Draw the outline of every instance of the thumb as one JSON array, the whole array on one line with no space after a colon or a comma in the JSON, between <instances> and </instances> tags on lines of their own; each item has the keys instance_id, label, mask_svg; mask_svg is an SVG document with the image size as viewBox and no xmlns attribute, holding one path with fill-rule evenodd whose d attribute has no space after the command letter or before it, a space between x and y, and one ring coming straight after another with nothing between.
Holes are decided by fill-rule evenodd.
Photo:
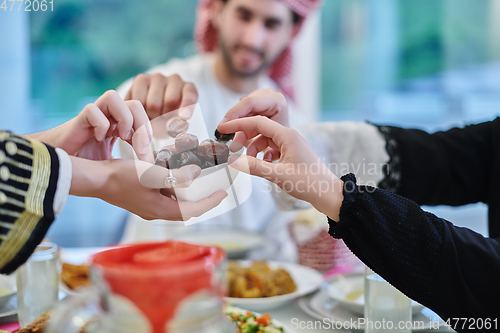
<instances>
[{"instance_id":1,"label":"thumb","mask_svg":"<svg viewBox=\"0 0 500 333\"><path fill-rule=\"evenodd\" d=\"M279 164L277 164L261 160L252 156L238 154L234 154L229 157L228 162L230 166L242 172L253 175L273 181L277 179Z\"/></svg>"}]
</instances>

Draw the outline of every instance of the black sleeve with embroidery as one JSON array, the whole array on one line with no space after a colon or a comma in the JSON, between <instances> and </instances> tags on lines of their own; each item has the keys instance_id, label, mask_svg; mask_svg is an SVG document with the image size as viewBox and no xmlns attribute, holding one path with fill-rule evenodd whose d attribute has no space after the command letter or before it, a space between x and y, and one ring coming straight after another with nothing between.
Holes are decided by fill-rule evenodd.
<instances>
[{"instance_id":1,"label":"black sleeve with embroidery","mask_svg":"<svg viewBox=\"0 0 500 333\"><path fill-rule=\"evenodd\" d=\"M55 217L53 207L59 173L59 161L56 151L51 147L36 141L12 134L8 132L0 131L0 274L10 274L26 261L44 237Z\"/></svg>"},{"instance_id":2,"label":"black sleeve with embroidery","mask_svg":"<svg viewBox=\"0 0 500 333\"><path fill-rule=\"evenodd\" d=\"M448 205L455 206L479 202L488 203L490 192L490 181L494 175L491 171L498 172L492 167L500 165L500 117L492 121L460 128L453 128L447 131L430 134L424 131L386 126L378 127L386 139L386 146L390 159L384 171L386 178L379 183L379 187L389 190L408 198L421 205Z\"/></svg>"},{"instance_id":3,"label":"black sleeve with embroidery","mask_svg":"<svg viewBox=\"0 0 500 333\"><path fill-rule=\"evenodd\" d=\"M456 227L452 224L427 212L422 211L416 203L399 195L384 190L366 186L357 186L355 176L350 174L343 177L344 185L344 200L342 204L338 223L329 219L330 233L333 237L343 239L352 252L366 264L409 297L432 309L444 319L453 318L498 318L500 314L500 289L497 284L500 279L500 240L485 237L465 228Z\"/></svg>"}]
</instances>

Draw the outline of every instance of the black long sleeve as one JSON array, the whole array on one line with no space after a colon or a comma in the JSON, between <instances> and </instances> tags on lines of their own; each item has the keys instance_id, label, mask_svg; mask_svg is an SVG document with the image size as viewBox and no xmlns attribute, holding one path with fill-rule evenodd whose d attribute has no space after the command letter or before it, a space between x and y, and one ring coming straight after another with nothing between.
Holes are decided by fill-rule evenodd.
<instances>
[{"instance_id":1,"label":"black long sleeve","mask_svg":"<svg viewBox=\"0 0 500 333\"><path fill-rule=\"evenodd\" d=\"M495 120L461 128L454 128L447 131L429 134L424 131L385 126L378 127L386 137L387 148L390 158L386 172L386 177L378 186L390 190L412 200L421 205L447 205L456 206L480 202L488 204L489 208L489 236L494 237L500 237L500 193L495 189L500 188L500 179L497 175L500 165L500 117Z\"/></svg>"},{"instance_id":2,"label":"black long sleeve","mask_svg":"<svg viewBox=\"0 0 500 333\"><path fill-rule=\"evenodd\" d=\"M498 285L500 278L500 243L498 239L486 238L468 229L458 227L429 213L422 211L416 203L392 192L365 186L357 186L355 177L351 174L341 178L344 182L344 198L338 223L330 220L330 234L336 238L342 238L350 249L367 265L408 296L433 310L444 319L453 318L488 318L492 319L500 317L500 289Z\"/></svg>"}]
</instances>

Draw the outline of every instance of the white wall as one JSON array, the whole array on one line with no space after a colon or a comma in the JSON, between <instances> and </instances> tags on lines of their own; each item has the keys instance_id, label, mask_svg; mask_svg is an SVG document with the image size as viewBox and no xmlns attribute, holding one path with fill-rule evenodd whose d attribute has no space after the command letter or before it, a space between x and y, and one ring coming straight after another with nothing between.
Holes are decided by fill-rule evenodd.
<instances>
[{"instance_id":1,"label":"white wall","mask_svg":"<svg viewBox=\"0 0 500 333\"><path fill-rule=\"evenodd\" d=\"M296 103L300 112L303 112L307 121L311 122L319 119L321 91L320 85L321 55L320 11L317 11L308 17L304 24L300 33L297 37L293 46L294 64L293 76L294 78Z\"/></svg>"}]
</instances>

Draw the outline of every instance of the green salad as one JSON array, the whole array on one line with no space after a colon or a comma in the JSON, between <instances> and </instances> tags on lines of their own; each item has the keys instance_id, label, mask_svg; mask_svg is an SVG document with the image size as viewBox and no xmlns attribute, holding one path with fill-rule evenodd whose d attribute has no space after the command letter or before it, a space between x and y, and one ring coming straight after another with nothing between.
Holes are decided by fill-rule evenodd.
<instances>
[{"instance_id":1,"label":"green salad","mask_svg":"<svg viewBox=\"0 0 500 333\"><path fill-rule=\"evenodd\" d=\"M282 327L278 327L273 324L269 314L265 314L258 316L251 312L232 307L226 307L225 312L226 315L231 318L238 328L240 333L283 333L284 331Z\"/></svg>"}]
</instances>

